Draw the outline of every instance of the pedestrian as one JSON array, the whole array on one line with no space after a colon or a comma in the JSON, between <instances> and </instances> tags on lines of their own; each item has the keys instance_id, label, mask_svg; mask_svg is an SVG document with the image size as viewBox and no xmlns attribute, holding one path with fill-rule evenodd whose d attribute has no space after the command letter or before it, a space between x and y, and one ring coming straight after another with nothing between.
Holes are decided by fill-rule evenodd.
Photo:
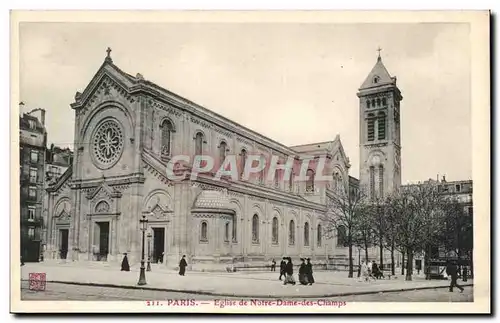
<instances>
[{"instance_id":1,"label":"pedestrian","mask_svg":"<svg viewBox=\"0 0 500 323\"><path fill-rule=\"evenodd\" d=\"M467 266L463 266L462 279L463 282L467 282L467 278L468 272Z\"/></svg>"},{"instance_id":2,"label":"pedestrian","mask_svg":"<svg viewBox=\"0 0 500 323\"><path fill-rule=\"evenodd\" d=\"M296 283L293 277L293 266L292 259L289 257L288 256L286 265L285 270L286 275L284 285L286 285L289 283L293 285L297 284Z\"/></svg>"},{"instance_id":3,"label":"pedestrian","mask_svg":"<svg viewBox=\"0 0 500 323\"><path fill-rule=\"evenodd\" d=\"M160 263L163 264L164 258L164 252L162 252L160 256Z\"/></svg>"},{"instance_id":4,"label":"pedestrian","mask_svg":"<svg viewBox=\"0 0 500 323\"><path fill-rule=\"evenodd\" d=\"M185 259L186 256L184 255L183 254L182 258L179 263L179 275L184 276L185 276L186 266L187 268L187 263Z\"/></svg>"},{"instance_id":5,"label":"pedestrian","mask_svg":"<svg viewBox=\"0 0 500 323\"><path fill-rule=\"evenodd\" d=\"M279 278L280 282L281 280L282 275L286 280L286 275L285 271L286 267L286 262L287 258L285 257L283 257L282 261L280 263L280 274Z\"/></svg>"},{"instance_id":6,"label":"pedestrian","mask_svg":"<svg viewBox=\"0 0 500 323\"><path fill-rule=\"evenodd\" d=\"M121 265L121 271L130 271L130 268L128 260L127 253L124 253L124 255Z\"/></svg>"},{"instance_id":7,"label":"pedestrian","mask_svg":"<svg viewBox=\"0 0 500 323\"><path fill-rule=\"evenodd\" d=\"M275 272L276 270L276 263L275 259L272 259L271 266L271 271Z\"/></svg>"},{"instance_id":8,"label":"pedestrian","mask_svg":"<svg viewBox=\"0 0 500 323\"><path fill-rule=\"evenodd\" d=\"M310 258L307 258L306 271L307 279L309 283L309 285L311 285L316 282L315 281L313 276L313 272L312 265L310 261Z\"/></svg>"},{"instance_id":9,"label":"pedestrian","mask_svg":"<svg viewBox=\"0 0 500 323\"><path fill-rule=\"evenodd\" d=\"M461 286L457 284L458 272L457 266L452 262L450 261L448 261L446 272L448 276L451 276L451 280L449 290L449 292L453 292L453 288L455 287L459 288L462 293L464 290L465 289Z\"/></svg>"},{"instance_id":10,"label":"pedestrian","mask_svg":"<svg viewBox=\"0 0 500 323\"><path fill-rule=\"evenodd\" d=\"M301 285L306 285L308 284L307 275L307 269L304 258L300 258L301 262L301 264L299 268L299 272L298 279Z\"/></svg>"},{"instance_id":11,"label":"pedestrian","mask_svg":"<svg viewBox=\"0 0 500 323\"><path fill-rule=\"evenodd\" d=\"M376 279L384 278L384 276L382 272L375 261L373 261L372 264L372 276Z\"/></svg>"},{"instance_id":12,"label":"pedestrian","mask_svg":"<svg viewBox=\"0 0 500 323\"><path fill-rule=\"evenodd\" d=\"M363 261L361 265L361 279L366 282L367 281L369 281L370 274L368 264Z\"/></svg>"}]
</instances>

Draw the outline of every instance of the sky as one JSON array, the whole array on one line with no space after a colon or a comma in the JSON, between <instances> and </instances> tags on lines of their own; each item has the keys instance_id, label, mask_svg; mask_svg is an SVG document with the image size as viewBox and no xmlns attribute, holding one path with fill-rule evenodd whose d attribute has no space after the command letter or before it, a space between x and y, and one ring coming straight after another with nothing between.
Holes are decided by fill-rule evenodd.
<instances>
[{"instance_id":1,"label":"sky","mask_svg":"<svg viewBox=\"0 0 500 323\"><path fill-rule=\"evenodd\" d=\"M359 177L359 103L356 93L376 62L380 45L382 59L391 76L395 76L404 99L401 103L402 183L421 181L446 175L447 180L472 179L471 107L470 100L470 41L468 24L441 23L382 24L196 23L23 23L20 27L20 98L26 105L22 112L37 108L45 108L48 142L64 147L72 147L75 113L70 107L76 92L84 90L104 60L107 46L112 48L111 56L118 67L131 75L142 74L144 78L285 145L294 145L333 140L338 133L351 162L350 176Z\"/></svg>"}]
</instances>

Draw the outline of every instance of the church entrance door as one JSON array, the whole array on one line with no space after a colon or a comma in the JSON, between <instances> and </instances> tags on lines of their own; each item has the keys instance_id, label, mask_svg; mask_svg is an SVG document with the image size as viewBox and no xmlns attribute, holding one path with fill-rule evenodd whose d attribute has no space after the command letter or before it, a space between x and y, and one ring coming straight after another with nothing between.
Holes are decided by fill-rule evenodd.
<instances>
[{"instance_id":1,"label":"church entrance door","mask_svg":"<svg viewBox=\"0 0 500 323\"><path fill-rule=\"evenodd\" d=\"M99 261L106 261L109 253L109 237L110 233L109 232L110 226L108 221L104 221L106 222L98 222L96 223L99 228L99 241L97 259Z\"/></svg>"},{"instance_id":2,"label":"church entrance door","mask_svg":"<svg viewBox=\"0 0 500 323\"><path fill-rule=\"evenodd\" d=\"M60 242L59 246L60 258L63 259L67 259L68 248L69 230L70 229L61 229L59 230Z\"/></svg>"},{"instance_id":3,"label":"church entrance door","mask_svg":"<svg viewBox=\"0 0 500 323\"><path fill-rule=\"evenodd\" d=\"M153 257L152 262L155 263L163 263L164 259L165 243L165 228L153 228Z\"/></svg>"}]
</instances>

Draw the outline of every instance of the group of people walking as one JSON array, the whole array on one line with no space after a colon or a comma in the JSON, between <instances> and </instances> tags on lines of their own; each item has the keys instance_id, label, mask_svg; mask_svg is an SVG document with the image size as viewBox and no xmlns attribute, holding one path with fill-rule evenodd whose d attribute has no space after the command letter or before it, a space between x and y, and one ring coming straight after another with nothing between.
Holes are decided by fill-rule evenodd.
<instances>
[{"instance_id":1,"label":"group of people walking","mask_svg":"<svg viewBox=\"0 0 500 323\"><path fill-rule=\"evenodd\" d=\"M369 262L362 261L362 262L358 269L358 277L363 280L365 281L369 281L371 279L375 280L385 278L385 277L382 270L380 269L375 261Z\"/></svg>"},{"instance_id":2,"label":"group of people walking","mask_svg":"<svg viewBox=\"0 0 500 323\"><path fill-rule=\"evenodd\" d=\"M309 258L305 259L301 257L301 264L299 268L299 276L298 274L299 283L303 285L312 285L315 281L313 275L312 265ZM296 283L293 274L293 263L291 257L283 257L283 258L280 264L280 271L279 280L281 281L284 276L284 285L290 284L295 285ZM275 262L273 258L273 264L270 269L275 272ZM307 259L307 263L305 262Z\"/></svg>"},{"instance_id":3,"label":"group of people walking","mask_svg":"<svg viewBox=\"0 0 500 323\"><path fill-rule=\"evenodd\" d=\"M179 263L179 275L184 276L185 276L186 269L187 265L186 257L187 256L183 255ZM121 271L130 271L130 266L128 260L127 253L124 253L124 256L121 265ZM162 257L163 259L163 254Z\"/></svg>"}]
</instances>

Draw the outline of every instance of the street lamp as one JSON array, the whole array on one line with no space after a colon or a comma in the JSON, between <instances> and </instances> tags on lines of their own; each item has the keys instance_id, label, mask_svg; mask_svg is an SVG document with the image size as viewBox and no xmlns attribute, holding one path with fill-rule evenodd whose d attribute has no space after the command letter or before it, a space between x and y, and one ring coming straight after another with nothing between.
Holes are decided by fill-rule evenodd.
<instances>
[{"instance_id":1,"label":"street lamp","mask_svg":"<svg viewBox=\"0 0 500 323\"><path fill-rule=\"evenodd\" d=\"M142 246L141 261L140 274L139 278L138 285L145 285L147 284L145 274L145 267L144 265L145 261L144 257L145 249L145 232L147 228L147 224L148 222L147 218L145 214L143 214L141 219L140 220L142 235Z\"/></svg>"},{"instance_id":2,"label":"street lamp","mask_svg":"<svg viewBox=\"0 0 500 323\"><path fill-rule=\"evenodd\" d=\"M150 262L151 258L150 250L151 240L152 235L151 232L148 232L147 236L148 240L148 252L147 267L146 271L151 271L151 266Z\"/></svg>"}]
</instances>

